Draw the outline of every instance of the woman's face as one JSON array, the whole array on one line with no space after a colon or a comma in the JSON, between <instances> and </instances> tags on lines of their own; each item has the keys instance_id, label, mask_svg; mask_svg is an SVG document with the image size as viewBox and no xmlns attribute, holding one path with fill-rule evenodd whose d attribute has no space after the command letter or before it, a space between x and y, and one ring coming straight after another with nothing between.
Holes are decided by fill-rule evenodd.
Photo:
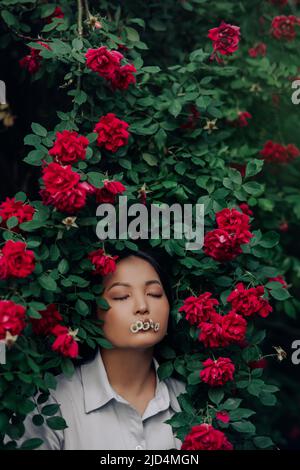
<instances>
[{"instance_id":1,"label":"woman's face","mask_svg":"<svg viewBox=\"0 0 300 470\"><path fill-rule=\"evenodd\" d=\"M146 261L133 255L118 262L116 266L116 270L103 278L104 291L102 296L109 304L111 308L107 310L98 309L98 318L104 321L103 330L106 338L117 348L138 348L143 349L151 347L160 342L167 333L169 313L169 303L158 275L154 268ZM150 319L155 324L159 323L159 328L157 332L152 328L145 331L139 329L137 333L133 333L130 328L137 320L150 323Z\"/></svg>"}]
</instances>

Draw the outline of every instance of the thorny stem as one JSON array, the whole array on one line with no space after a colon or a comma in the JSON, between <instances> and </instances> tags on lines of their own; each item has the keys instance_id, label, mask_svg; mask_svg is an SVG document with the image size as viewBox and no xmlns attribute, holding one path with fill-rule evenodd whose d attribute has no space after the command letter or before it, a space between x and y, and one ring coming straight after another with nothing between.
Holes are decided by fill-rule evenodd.
<instances>
[{"instance_id":1,"label":"thorny stem","mask_svg":"<svg viewBox=\"0 0 300 470\"><path fill-rule=\"evenodd\" d=\"M82 21L83 11L82 2L81 0L77 0L78 10L78 34L80 38L82 37L83 33L83 28Z\"/></svg>"},{"instance_id":2,"label":"thorny stem","mask_svg":"<svg viewBox=\"0 0 300 470\"><path fill-rule=\"evenodd\" d=\"M91 17L92 16L89 9L88 0L84 0L84 4L86 12L87 18L89 21Z\"/></svg>"}]
</instances>

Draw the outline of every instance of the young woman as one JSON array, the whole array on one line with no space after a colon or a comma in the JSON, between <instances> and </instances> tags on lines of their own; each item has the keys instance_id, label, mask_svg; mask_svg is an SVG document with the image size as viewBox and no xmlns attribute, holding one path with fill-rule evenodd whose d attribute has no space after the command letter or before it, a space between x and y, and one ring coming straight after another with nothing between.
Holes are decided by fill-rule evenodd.
<instances>
[{"instance_id":1,"label":"young woman","mask_svg":"<svg viewBox=\"0 0 300 470\"><path fill-rule=\"evenodd\" d=\"M103 321L104 336L114 345L112 349L99 348L94 357L78 366L72 378L68 378L61 374L57 377L58 384L56 390L51 393L51 398L48 403L60 403L60 415L66 420L68 428L58 431L50 429L46 424L38 427L33 424L30 415L25 421L26 432L21 441L37 436L45 441L38 449L67 450L89 449L98 450L141 450L180 449L181 441L173 434L171 425L164 423L180 410L177 398L185 389L185 383L173 378L162 380L158 378L157 370L159 365L154 355L155 345L161 342L167 333L170 310L172 303L172 293L167 278L158 262L145 252L133 252L119 257L115 271L101 278L104 288L102 295L110 305L110 310L97 309L97 317Z\"/></svg>"}]
</instances>

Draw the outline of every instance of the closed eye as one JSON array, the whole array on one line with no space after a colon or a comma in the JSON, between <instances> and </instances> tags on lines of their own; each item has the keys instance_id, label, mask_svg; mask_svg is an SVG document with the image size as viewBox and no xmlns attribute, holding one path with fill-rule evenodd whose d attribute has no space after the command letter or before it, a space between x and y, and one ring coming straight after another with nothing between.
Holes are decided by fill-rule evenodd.
<instances>
[{"instance_id":1,"label":"closed eye","mask_svg":"<svg viewBox=\"0 0 300 470\"><path fill-rule=\"evenodd\" d=\"M125 300L130 297L128 296L130 295L128 295L121 297L116 297L112 299L115 300L121 300L119 301ZM148 293L150 294L146 294L156 298L161 298L162 296L162 294L156 294Z\"/></svg>"}]
</instances>

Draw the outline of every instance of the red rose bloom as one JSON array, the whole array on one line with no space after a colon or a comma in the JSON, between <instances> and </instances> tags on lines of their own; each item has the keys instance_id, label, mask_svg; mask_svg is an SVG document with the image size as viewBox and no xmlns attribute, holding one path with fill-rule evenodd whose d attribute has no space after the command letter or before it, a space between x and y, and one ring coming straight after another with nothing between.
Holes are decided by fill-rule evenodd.
<instances>
[{"instance_id":1,"label":"red rose bloom","mask_svg":"<svg viewBox=\"0 0 300 470\"><path fill-rule=\"evenodd\" d=\"M216 413L216 419L224 423L228 423L230 420L230 416L228 412L224 410L222 411L220 411Z\"/></svg>"},{"instance_id":2,"label":"red rose bloom","mask_svg":"<svg viewBox=\"0 0 300 470\"><path fill-rule=\"evenodd\" d=\"M78 133L74 131L64 130L64 131L56 133L56 139L53 146L49 151L49 154L54 157L56 161L62 164L70 164L75 163L80 160L84 160L86 156L86 149L89 144L89 142L87 138L78 134Z\"/></svg>"},{"instance_id":3,"label":"red rose bloom","mask_svg":"<svg viewBox=\"0 0 300 470\"><path fill-rule=\"evenodd\" d=\"M295 25L299 24L299 21L297 17L293 15L286 16L282 15L283 16L277 16L272 20L271 27L271 33L273 37L279 40L284 39L288 41L291 41L295 39L296 35Z\"/></svg>"},{"instance_id":4,"label":"red rose bloom","mask_svg":"<svg viewBox=\"0 0 300 470\"><path fill-rule=\"evenodd\" d=\"M228 24L222 21L219 27L214 28L209 30L208 38L212 39L214 52L211 57L212 59L215 58L219 61L217 53L224 55L229 55L236 51L238 47L240 39L240 28L236 26Z\"/></svg>"},{"instance_id":5,"label":"red rose bloom","mask_svg":"<svg viewBox=\"0 0 300 470\"><path fill-rule=\"evenodd\" d=\"M249 231L250 227L249 222L249 216L235 209L230 209L226 208L216 213L216 221L219 229L223 229L229 232L244 231Z\"/></svg>"},{"instance_id":6,"label":"red rose bloom","mask_svg":"<svg viewBox=\"0 0 300 470\"><path fill-rule=\"evenodd\" d=\"M224 433L220 431L215 429L212 425L206 424L200 424L192 427L190 433L186 436L180 450L233 450L233 446L227 439Z\"/></svg>"},{"instance_id":7,"label":"red rose bloom","mask_svg":"<svg viewBox=\"0 0 300 470\"><path fill-rule=\"evenodd\" d=\"M199 336L199 341L203 342L206 347L213 348L220 347L224 347L228 346L229 342L225 339L223 335L222 324L222 316L218 314L213 314L208 322L202 322L199 326L201 330Z\"/></svg>"},{"instance_id":8,"label":"red rose bloom","mask_svg":"<svg viewBox=\"0 0 300 470\"><path fill-rule=\"evenodd\" d=\"M111 181L105 180L104 183L104 187L96 190L96 202L99 203L109 203L114 204L115 202L116 197L118 194L122 194L126 190L125 186L121 183L116 181Z\"/></svg>"},{"instance_id":9,"label":"red rose bloom","mask_svg":"<svg viewBox=\"0 0 300 470\"><path fill-rule=\"evenodd\" d=\"M120 52L116 51L109 51L105 45L97 49L88 49L87 53L85 54L87 67L94 71L98 73L98 75L106 79L110 79L114 76L115 70L120 68L120 62L124 57Z\"/></svg>"},{"instance_id":10,"label":"red rose bloom","mask_svg":"<svg viewBox=\"0 0 300 470\"><path fill-rule=\"evenodd\" d=\"M228 344L233 343L238 343L241 345L245 339L247 327L247 321L242 316L238 314L234 311L230 311L228 314L222 317L222 335L224 339Z\"/></svg>"},{"instance_id":11,"label":"red rose bloom","mask_svg":"<svg viewBox=\"0 0 300 470\"><path fill-rule=\"evenodd\" d=\"M19 60L19 64L21 68L27 69L30 74L35 74L39 69L41 64L42 58L40 55L40 49L30 48L30 51L28 55ZM39 41L36 42L49 50L51 48L46 43Z\"/></svg>"},{"instance_id":12,"label":"red rose bloom","mask_svg":"<svg viewBox=\"0 0 300 470\"><path fill-rule=\"evenodd\" d=\"M191 296L185 299L184 305L179 308L179 312L185 312L185 317L188 322L192 325L194 324L198 325L202 322L208 320L211 316L211 315L216 313L214 306L219 305L219 302L215 299L210 297L213 295L209 292L205 292L197 297Z\"/></svg>"},{"instance_id":13,"label":"red rose bloom","mask_svg":"<svg viewBox=\"0 0 300 470\"><path fill-rule=\"evenodd\" d=\"M14 216L18 219L18 223L20 224L24 222L32 220L34 214L35 208L28 204L26 204L20 201L16 201L15 198L9 198L7 197L5 201L0 204L0 216L2 219L1 226L5 226L8 219ZM16 231L16 227L12 230Z\"/></svg>"},{"instance_id":14,"label":"red rose bloom","mask_svg":"<svg viewBox=\"0 0 300 470\"><path fill-rule=\"evenodd\" d=\"M7 331L13 336L19 335L25 327L25 313L26 311L24 307L9 300L0 300L0 340L5 339Z\"/></svg>"},{"instance_id":15,"label":"red rose bloom","mask_svg":"<svg viewBox=\"0 0 300 470\"><path fill-rule=\"evenodd\" d=\"M46 188L39 191L45 205L53 205L60 211L68 213L73 213L85 206L87 191L86 187L83 183L79 183L80 175L72 170L70 165L62 166L53 162L43 168L43 174L42 179Z\"/></svg>"},{"instance_id":16,"label":"red rose bloom","mask_svg":"<svg viewBox=\"0 0 300 470\"><path fill-rule=\"evenodd\" d=\"M239 205L239 206L243 213L249 216L253 216L253 212L249 207L247 203L242 203L240 204Z\"/></svg>"},{"instance_id":17,"label":"red rose bloom","mask_svg":"<svg viewBox=\"0 0 300 470\"><path fill-rule=\"evenodd\" d=\"M237 119L231 122L235 127L247 127L249 124L248 119L252 119L252 115L249 112L245 111L240 111L239 110Z\"/></svg>"},{"instance_id":18,"label":"red rose bloom","mask_svg":"<svg viewBox=\"0 0 300 470\"><path fill-rule=\"evenodd\" d=\"M255 58L258 56L264 56L266 55L267 47L265 43L262 42L257 44L252 48L249 48L248 53L250 57Z\"/></svg>"},{"instance_id":19,"label":"red rose bloom","mask_svg":"<svg viewBox=\"0 0 300 470\"><path fill-rule=\"evenodd\" d=\"M288 163L292 161L300 155L299 149L293 144L289 144L285 146L270 140L265 143L263 150L260 152L266 162L271 163L279 163L284 164Z\"/></svg>"},{"instance_id":20,"label":"red rose bloom","mask_svg":"<svg viewBox=\"0 0 300 470\"><path fill-rule=\"evenodd\" d=\"M94 273L92 274L99 274L103 276L104 276L115 271L116 267L116 265L115 260L118 259L118 256L113 256L105 254L104 250L103 249L99 249L89 253L88 257L91 261L95 268L92 272Z\"/></svg>"},{"instance_id":21,"label":"red rose bloom","mask_svg":"<svg viewBox=\"0 0 300 470\"><path fill-rule=\"evenodd\" d=\"M251 316L256 313L263 317L267 317L272 310L272 308L266 299L262 298L264 294L264 287L262 286L253 287L249 289L245 289L243 283L238 283L235 288L230 294L226 300L231 303L233 309L239 314L246 316Z\"/></svg>"},{"instance_id":22,"label":"red rose bloom","mask_svg":"<svg viewBox=\"0 0 300 470\"><path fill-rule=\"evenodd\" d=\"M26 249L26 243L20 241L16 241L8 240L5 244L0 255L0 279L6 279L12 277L20 278L24 278L30 275L34 271L35 267L35 256L33 251Z\"/></svg>"},{"instance_id":23,"label":"red rose bloom","mask_svg":"<svg viewBox=\"0 0 300 470\"><path fill-rule=\"evenodd\" d=\"M213 387L225 385L226 382L233 380L233 376L235 369L234 365L229 358L220 357L216 360L208 359L205 361L203 363L204 368L201 370L200 375L201 380L206 383Z\"/></svg>"},{"instance_id":24,"label":"red rose bloom","mask_svg":"<svg viewBox=\"0 0 300 470\"><path fill-rule=\"evenodd\" d=\"M57 351L63 355L67 357L75 358L78 356L79 350L78 345L75 339L76 333L72 331L66 327L61 325L56 325L51 331L56 337L56 339L52 345L52 350Z\"/></svg>"},{"instance_id":25,"label":"red rose bloom","mask_svg":"<svg viewBox=\"0 0 300 470\"><path fill-rule=\"evenodd\" d=\"M55 304L49 304L45 310L39 312L43 318L39 319L31 319L32 326L33 332L37 335L48 335L52 332L53 327L63 320L63 319Z\"/></svg>"},{"instance_id":26,"label":"red rose bloom","mask_svg":"<svg viewBox=\"0 0 300 470\"><path fill-rule=\"evenodd\" d=\"M127 131L129 124L122 120L118 119L114 113L108 113L107 115L103 116L95 126L94 131L98 134L97 141L98 145L101 147L103 146L105 149L114 153L122 146L127 145L129 136L129 132Z\"/></svg>"},{"instance_id":27,"label":"red rose bloom","mask_svg":"<svg viewBox=\"0 0 300 470\"><path fill-rule=\"evenodd\" d=\"M124 90L128 89L128 88L130 84L134 84L136 83L136 79L134 75L137 71L134 65L132 64L128 64L117 68L116 68L114 73L112 77L111 78L111 84L113 89L119 89Z\"/></svg>"},{"instance_id":28,"label":"red rose bloom","mask_svg":"<svg viewBox=\"0 0 300 470\"><path fill-rule=\"evenodd\" d=\"M256 361L250 361L248 364L251 369L258 369L262 368L262 369L266 368L268 364L266 359L264 358L263 358Z\"/></svg>"},{"instance_id":29,"label":"red rose bloom","mask_svg":"<svg viewBox=\"0 0 300 470\"><path fill-rule=\"evenodd\" d=\"M204 242L204 251L206 255L211 257L217 261L222 262L231 261L238 255L242 253L242 249L240 247L236 242L235 234L229 234L226 230L220 229L216 229L209 232L205 235Z\"/></svg>"}]
</instances>

